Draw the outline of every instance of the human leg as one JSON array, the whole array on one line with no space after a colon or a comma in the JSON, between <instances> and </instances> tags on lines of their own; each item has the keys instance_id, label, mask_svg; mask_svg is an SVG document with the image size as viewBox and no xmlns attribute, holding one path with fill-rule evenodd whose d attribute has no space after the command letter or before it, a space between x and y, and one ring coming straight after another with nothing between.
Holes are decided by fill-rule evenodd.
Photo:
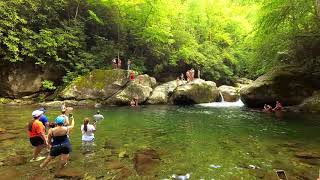
<instances>
[{"instance_id":1,"label":"human leg","mask_svg":"<svg viewBox=\"0 0 320 180\"><path fill-rule=\"evenodd\" d=\"M61 154L61 167L65 167L67 165L69 157L69 154Z\"/></svg>"},{"instance_id":2,"label":"human leg","mask_svg":"<svg viewBox=\"0 0 320 180\"><path fill-rule=\"evenodd\" d=\"M54 156L52 156L48 155L48 156L44 162L40 164L41 169L42 167L46 167L49 162L56 157Z\"/></svg>"}]
</instances>

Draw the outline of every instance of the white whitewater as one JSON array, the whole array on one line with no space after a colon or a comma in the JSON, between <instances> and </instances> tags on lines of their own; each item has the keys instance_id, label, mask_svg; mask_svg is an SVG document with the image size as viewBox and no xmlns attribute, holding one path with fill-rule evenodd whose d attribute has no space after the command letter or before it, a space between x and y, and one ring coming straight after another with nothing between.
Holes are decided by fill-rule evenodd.
<instances>
[{"instance_id":1,"label":"white whitewater","mask_svg":"<svg viewBox=\"0 0 320 180\"><path fill-rule=\"evenodd\" d=\"M225 102L223 97L220 91L219 93L221 97L221 102L217 102L207 103L198 104L198 106L207 107L243 107L244 105L244 104L241 100L240 98L238 101L234 102Z\"/></svg>"}]
</instances>

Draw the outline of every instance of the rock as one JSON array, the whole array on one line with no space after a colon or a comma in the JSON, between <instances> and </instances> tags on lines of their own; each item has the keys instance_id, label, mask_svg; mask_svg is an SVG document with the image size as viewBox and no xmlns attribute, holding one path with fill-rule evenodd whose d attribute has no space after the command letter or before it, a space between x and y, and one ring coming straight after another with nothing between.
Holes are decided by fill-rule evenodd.
<instances>
[{"instance_id":1,"label":"rock","mask_svg":"<svg viewBox=\"0 0 320 180\"><path fill-rule=\"evenodd\" d=\"M320 91L316 91L312 96L307 98L298 106L299 110L306 112L320 112Z\"/></svg>"},{"instance_id":2,"label":"rock","mask_svg":"<svg viewBox=\"0 0 320 180\"><path fill-rule=\"evenodd\" d=\"M144 75L138 75L134 80L135 83L143 85L143 86L147 86L152 88L155 87L156 83L157 83L155 78L151 77L146 74L142 74Z\"/></svg>"},{"instance_id":3,"label":"rock","mask_svg":"<svg viewBox=\"0 0 320 180\"><path fill-rule=\"evenodd\" d=\"M218 88L222 95L224 99L224 101L229 102L235 102L239 100L240 96L237 91L235 87L223 85Z\"/></svg>"},{"instance_id":4,"label":"rock","mask_svg":"<svg viewBox=\"0 0 320 180\"><path fill-rule=\"evenodd\" d=\"M6 98L0 98L0 104L7 104L13 101L12 99Z\"/></svg>"},{"instance_id":5,"label":"rock","mask_svg":"<svg viewBox=\"0 0 320 180\"><path fill-rule=\"evenodd\" d=\"M120 169L124 167L125 165L121 162L117 160L112 160L114 161L108 162L107 167L108 170Z\"/></svg>"},{"instance_id":6,"label":"rock","mask_svg":"<svg viewBox=\"0 0 320 180\"><path fill-rule=\"evenodd\" d=\"M3 128L0 128L0 133L5 133L7 131Z\"/></svg>"},{"instance_id":7,"label":"rock","mask_svg":"<svg viewBox=\"0 0 320 180\"><path fill-rule=\"evenodd\" d=\"M0 141L9 140L10 139L14 139L18 138L18 136L14 134L10 134L4 133L5 134L0 134Z\"/></svg>"},{"instance_id":8,"label":"rock","mask_svg":"<svg viewBox=\"0 0 320 180\"><path fill-rule=\"evenodd\" d=\"M91 100L83 100L79 101L73 100L66 100L64 101L54 101L48 102L38 103L39 106L48 107L61 107L61 105L65 103L67 107L72 106L89 106L94 107L96 103L95 101Z\"/></svg>"},{"instance_id":9,"label":"rock","mask_svg":"<svg viewBox=\"0 0 320 180\"><path fill-rule=\"evenodd\" d=\"M28 159L26 159L28 158L23 156L17 155L13 156L11 156L7 157L5 161L5 165L12 166L16 166L26 164Z\"/></svg>"},{"instance_id":10,"label":"rock","mask_svg":"<svg viewBox=\"0 0 320 180\"><path fill-rule=\"evenodd\" d=\"M53 81L55 85L60 84L62 78L61 78L64 74L64 70L60 68L59 70L55 64L47 62L45 65L40 65L28 62L27 60L23 62L17 62L12 64L8 64L4 63L0 67L0 85L1 87L0 92L1 96L9 98L19 98L33 94L42 91L42 80L48 80Z\"/></svg>"},{"instance_id":11,"label":"rock","mask_svg":"<svg viewBox=\"0 0 320 180\"><path fill-rule=\"evenodd\" d=\"M135 97L139 98L138 99L138 103L140 104L146 101L147 99L150 95L152 91L152 88L148 86L143 86L145 85L140 84L136 81L132 81L134 82L129 82L128 86L123 90L119 93L115 95L103 102L104 104L113 105L129 105L130 101Z\"/></svg>"},{"instance_id":12,"label":"rock","mask_svg":"<svg viewBox=\"0 0 320 180\"><path fill-rule=\"evenodd\" d=\"M284 105L295 105L299 104L307 97L311 96L314 91L320 88L320 73L312 72L301 67L293 66L281 66L273 69L267 73L263 75L249 85L241 89L240 92L242 101L249 107L257 107L261 108L265 104L270 104L274 105L275 101L279 100Z\"/></svg>"},{"instance_id":13,"label":"rock","mask_svg":"<svg viewBox=\"0 0 320 180\"><path fill-rule=\"evenodd\" d=\"M129 157L129 156L126 150L122 150L122 152L121 150L118 156L120 158L125 158Z\"/></svg>"},{"instance_id":14,"label":"rock","mask_svg":"<svg viewBox=\"0 0 320 180\"><path fill-rule=\"evenodd\" d=\"M160 157L158 153L155 150L151 149L146 149L144 150L140 150L135 153L134 160L134 167L139 175L145 176L146 175L152 175L155 173L156 167L158 167L160 164Z\"/></svg>"},{"instance_id":15,"label":"rock","mask_svg":"<svg viewBox=\"0 0 320 180\"><path fill-rule=\"evenodd\" d=\"M132 175L133 175L133 173L129 168L125 167L123 168L122 168L117 176L117 179L121 180L126 179Z\"/></svg>"},{"instance_id":16,"label":"rock","mask_svg":"<svg viewBox=\"0 0 320 180\"><path fill-rule=\"evenodd\" d=\"M219 96L219 92L217 88L215 83L211 81L205 81L200 79L196 79L193 81L182 85L177 87L173 92L172 96L170 97L170 101L174 103L174 104L183 105L187 105L203 103L207 103L216 101Z\"/></svg>"},{"instance_id":17,"label":"rock","mask_svg":"<svg viewBox=\"0 0 320 180\"><path fill-rule=\"evenodd\" d=\"M169 97L176 88L177 88L178 84L176 80L172 81L171 81L158 86L153 90L152 94L148 99L147 103L150 104L167 104L169 99Z\"/></svg>"},{"instance_id":18,"label":"rock","mask_svg":"<svg viewBox=\"0 0 320 180\"><path fill-rule=\"evenodd\" d=\"M61 169L56 172L54 177L57 178L74 179L82 179L84 175L83 176L83 171L81 170L68 167L66 168Z\"/></svg>"},{"instance_id":19,"label":"rock","mask_svg":"<svg viewBox=\"0 0 320 180\"><path fill-rule=\"evenodd\" d=\"M14 179L15 176L15 178L22 177L26 174L24 174L20 171L15 168L10 168L8 169L4 169L0 171L0 175L1 179L7 180L8 179Z\"/></svg>"},{"instance_id":20,"label":"rock","mask_svg":"<svg viewBox=\"0 0 320 180\"><path fill-rule=\"evenodd\" d=\"M122 89L126 84L129 81L127 77L127 71L119 69L115 70L101 70L97 69L92 71L86 75L78 78L69 84L59 95L62 99L72 99L81 100L86 99L101 100L106 99L110 97Z\"/></svg>"}]
</instances>

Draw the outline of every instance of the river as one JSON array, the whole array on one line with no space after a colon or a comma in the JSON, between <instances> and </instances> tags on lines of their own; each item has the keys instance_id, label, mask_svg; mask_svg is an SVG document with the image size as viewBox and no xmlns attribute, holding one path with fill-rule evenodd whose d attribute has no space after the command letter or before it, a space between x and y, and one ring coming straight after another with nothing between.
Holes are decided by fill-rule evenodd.
<instances>
[{"instance_id":1,"label":"river","mask_svg":"<svg viewBox=\"0 0 320 180\"><path fill-rule=\"evenodd\" d=\"M241 107L225 107L221 108L192 106L185 107L173 106L143 106L135 108L125 107L104 107L100 109L105 118L97 127L94 152L83 154L81 148L81 136L80 127L85 117L92 117L96 109L76 107L74 111L76 126L70 136L73 149L71 153L71 160L67 168L68 173L88 179L139 179L143 176L147 176L152 179L168 179L174 175L188 175L193 179L278 179L275 172L278 168L284 170L290 179L314 179L318 176L320 164L320 115L314 114L288 113L264 113ZM32 148L27 137L26 124L31 118L31 112L38 107L32 106L0 106L0 143L0 179L47 179L53 179L58 170L58 161L54 161L45 169L39 169L40 162L30 163ZM146 160L146 166L136 163L136 154L150 149L156 156L156 160ZM47 115L52 122L59 113L58 108L48 108Z\"/></svg>"}]
</instances>

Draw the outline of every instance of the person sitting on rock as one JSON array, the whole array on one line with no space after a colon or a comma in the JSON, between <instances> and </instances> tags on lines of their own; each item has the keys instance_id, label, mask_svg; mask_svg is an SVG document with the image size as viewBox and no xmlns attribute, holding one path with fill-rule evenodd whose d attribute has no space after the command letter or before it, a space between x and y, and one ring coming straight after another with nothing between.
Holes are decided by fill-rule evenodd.
<instances>
[{"instance_id":1,"label":"person sitting on rock","mask_svg":"<svg viewBox=\"0 0 320 180\"><path fill-rule=\"evenodd\" d=\"M275 111L282 111L283 109L283 108L282 104L278 101L276 101L276 105L274 109L272 110Z\"/></svg>"},{"instance_id":2,"label":"person sitting on rock","mask_svg":"<svg viewBox=\"0 0 320 180\"><path fill-rule=\"evenodd\" d=\"M181 72L180 79L182 81L186 80L184 78L184 74L182 73Z\"/></svg>"},{"instance_id":3,"label":"person sitting on rock","mask_svg":"<svg viewBox=\"0 0 320 180\"><path fill-rule=\"evenodd\" d=\"M134 71L130 71L130 79L132 82L135 78Z\"/></svg>"},{"instance_id":4,"label":"person sitting on rock","mask_svg":"<svg viewBox=\"0 0 320 180\"><path fill-rule=\"evenodd\" d=\"M75 122L75 121L72 117L72 121L70 126L64 126L64 122L65 120L63 117L59 116L55 119L55 122L57 126L53 128L49 129L48 136L48 143L51 147L50 152L47 158L40 166L41 168L46 166L51 160L60 155L61 155L61 167L63 167L67 165L69 157L69 153L71 152L71 146L69 138L69 133L71 129L73 129Z\"/></svg>"},{"instance_id":5,"label":"person sitting on rock","mask_svg":"<svg viewBox=\"0 0 320 180\"><path fill-rule=\"evenodd\" d=\"M263 111L267 112L271 112L273 110L272 106L265 104L264 106L264 110Z\"/></svg>"},{"instance_id":6,"label":"person sitting on rock","mask_svg":"<svg viewBox=\"0 0 320 180\"><path fill-rule=\"evenodd\" d=\"M133 107L138 106L138 97L133 97L133 98L130 102L130 106Z\"/></svg>"}]
</instances>

